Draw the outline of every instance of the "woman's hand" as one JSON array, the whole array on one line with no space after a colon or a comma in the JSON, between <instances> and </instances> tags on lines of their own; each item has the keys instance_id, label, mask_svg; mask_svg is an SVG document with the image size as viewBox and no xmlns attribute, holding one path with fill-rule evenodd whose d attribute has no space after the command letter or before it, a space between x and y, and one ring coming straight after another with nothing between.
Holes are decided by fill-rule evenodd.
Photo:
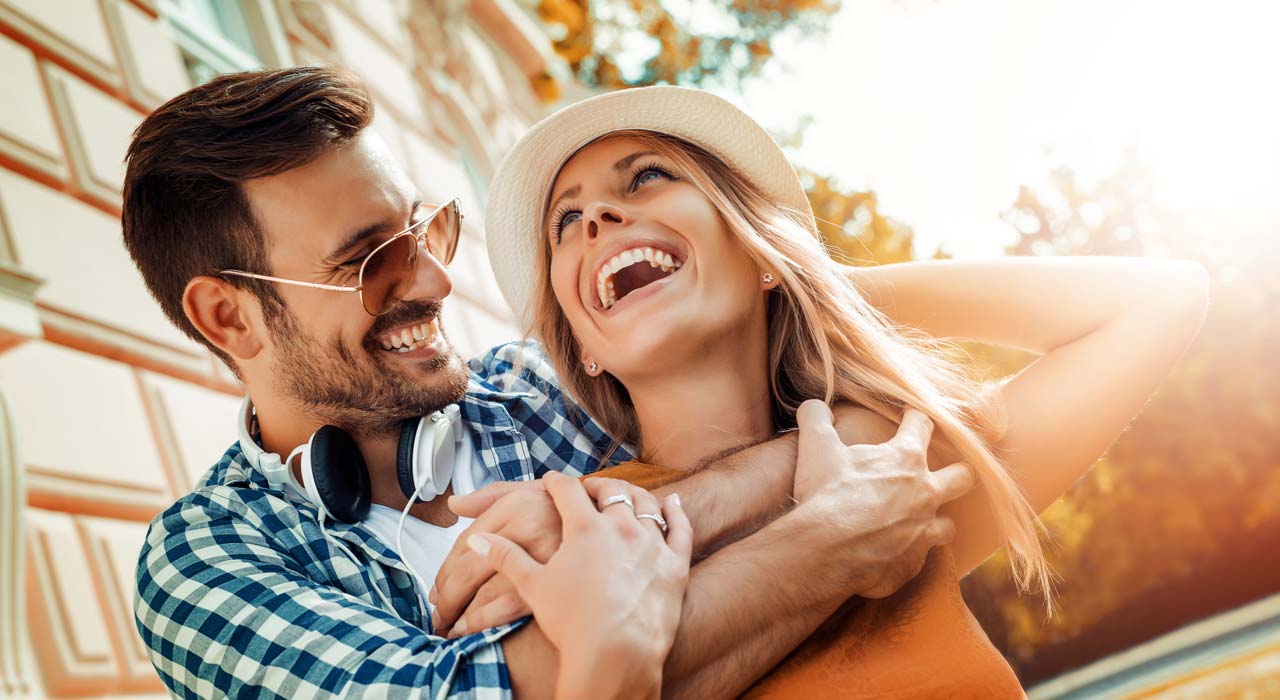
<instances>
[{"instance_id":1,"label":"woman's hand","mask_svg":"<svg viewBox=\"0 0 1280 700\"><path fill-rule=\"evenodd\" d=\"M540 564L523 549L502 536L482 532L468 537L467 545L486 558L491 566L511 580L532 610L543 632L560 653L561 665L557 685L557 698L659 697L662 666L675 638L688 577L692 543L691 525L673 494L661 506L670 530L665 538L655 520L637 519L630 507L616 503L599 512L581 482L552 471L542 478L563 522L563 543L546 564Z\"/></svg>"}]
</instances>

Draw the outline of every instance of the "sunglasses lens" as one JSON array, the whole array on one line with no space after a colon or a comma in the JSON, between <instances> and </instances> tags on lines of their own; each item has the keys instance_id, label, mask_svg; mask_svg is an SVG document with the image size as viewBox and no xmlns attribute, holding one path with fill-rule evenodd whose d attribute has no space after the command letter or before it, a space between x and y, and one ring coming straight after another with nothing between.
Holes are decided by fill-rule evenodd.
<instances>
[{"instance_id":1,"label":"sunglasses lens","mask_svg":"<svg viewBox=\"0 0 1280 700\"><path fill-rule=\"evenodd\" d=\"M444 265L448 265L453 258L459 238L461 218L459 214L458 201L455 199L442 207L436 214L430 222L426 236L429 249L434 257Z\"/></svg>"},{"instance_id":2,"label":"sunglasses lens","mask_svg":"<svg viewBox=\"0 0 1280 700\"><path fill-rule=\"evenodd\" d=\"M401 300L413 282L416 273L418 245L416 239L410 235L402 235L395 238L369 256L364 266L361 281L364 306L371 315L381 315Z\"/></svg>"}]
</instances>

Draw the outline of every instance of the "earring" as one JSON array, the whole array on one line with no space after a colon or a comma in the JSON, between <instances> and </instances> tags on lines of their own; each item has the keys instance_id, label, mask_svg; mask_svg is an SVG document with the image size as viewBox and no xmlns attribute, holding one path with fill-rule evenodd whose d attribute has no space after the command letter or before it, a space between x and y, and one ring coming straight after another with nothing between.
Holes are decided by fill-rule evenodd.
<instances>
[{"instance_id":1,"label":"earring","mask_svg":"<svg viewBox=\"0 0 1280 700\"><path fill-rule=\"evenodd\" d=\"M595 361L591 361L587 367L588 372L591 374L595 374L599 370L599 366Z\"/></svg>"},{"instance_id":2,"label":"earring","mask_svg":"<svg viewBox=\"0 0 1280 700\"><path fill-rule=\"evenodd\" d=\"M770 273L766 272L761 277L761 282L766 285L773 284L774 280L774 276Z\"/></svg>"}]
</instances>

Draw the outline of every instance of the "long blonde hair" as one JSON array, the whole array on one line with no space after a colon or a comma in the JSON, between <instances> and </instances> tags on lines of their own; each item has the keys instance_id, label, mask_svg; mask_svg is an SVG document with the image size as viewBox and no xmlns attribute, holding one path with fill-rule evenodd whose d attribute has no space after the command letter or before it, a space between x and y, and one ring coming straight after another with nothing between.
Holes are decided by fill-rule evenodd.
<instances>
[{"instance_id":1,"label":"long blonde hair","mask_svg":"<svg viewBox=\"0 0 1280 700\"><path fill-rule=\"evenodd\" d=\"M772 202L738 172L701 147L670 135L645 131L620 131L608 135L636 139L675 165L675 174L696 186L720 214L729 230L760 268L774 271L779 283L768 299L768 359L775 426L794 427L796 410L803 401L814 398L850 401L899 423L907 406L923 411L935 423L935 434L944 438L975 471L985 489L1008 548L1019 588L1050 591L1050 575L1041 546L1036 514L990 446L1003 433L1000 418L989 410L988 388L968 376L954 358L954 348L915 330L897 327L866 301L841 267L827 253L809 216ZM562 387L619 442L640 446L640 427L626 388L609 373L591 378L578 360L582 351L549 283L550 247L540 245L538 287L532 332L543 344L562 382Z\"/></svg>"}]
</instances>

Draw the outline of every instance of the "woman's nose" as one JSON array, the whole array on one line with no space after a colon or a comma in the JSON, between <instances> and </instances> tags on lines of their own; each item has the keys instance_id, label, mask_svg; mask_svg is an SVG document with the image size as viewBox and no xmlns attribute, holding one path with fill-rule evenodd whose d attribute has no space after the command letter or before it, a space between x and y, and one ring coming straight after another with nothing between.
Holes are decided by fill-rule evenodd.
<instances>
[{"instance_id":1,"label":"woman's nose","mask_svg":"<svg viewBox=\"0 0 1280 700\"><path fill-rule=\"evenodd\" d=\"M587 234L588 240L594 240L600 235L602 227L607 224L618 225L626 224L629 220L625 211L615 205L602 203L593 206L589 214L587 225Z\"/></svg>"}]
</instances>

